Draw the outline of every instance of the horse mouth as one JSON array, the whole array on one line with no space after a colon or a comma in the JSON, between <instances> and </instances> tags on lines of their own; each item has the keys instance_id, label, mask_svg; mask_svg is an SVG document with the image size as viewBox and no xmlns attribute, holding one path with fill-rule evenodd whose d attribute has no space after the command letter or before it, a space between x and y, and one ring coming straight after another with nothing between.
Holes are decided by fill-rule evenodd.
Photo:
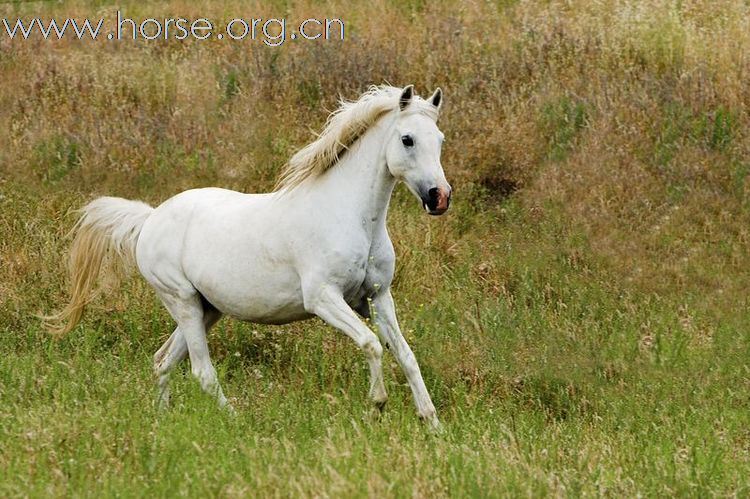
<instances>
[{"instance_id":1,"label":"horse mouth","mask_svg":"<svg viewBox=\"0 0 750 499\"><path fill-rule=\"evenodd\" d=\"M434 216L438 216L443 214L448 210L448 206L442 207L437 207L433 209L430 208L427 203L423 201L423 207L426 212L430 215Z\"/></svg>"}]
</instances>

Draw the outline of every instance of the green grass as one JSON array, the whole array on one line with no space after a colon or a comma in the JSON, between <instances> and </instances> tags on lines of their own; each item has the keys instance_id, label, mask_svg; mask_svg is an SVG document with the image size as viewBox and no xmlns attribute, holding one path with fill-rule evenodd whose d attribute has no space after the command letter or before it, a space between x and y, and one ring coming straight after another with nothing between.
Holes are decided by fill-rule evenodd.
<instances>
[{"instance_id":1,"label":"green grass","mask_svg":"<svg viewBox=\"0 0 750 499\"><path fill-rule=\"evenodd\" d=\"M21 314L0 336L0 466L5 470L0 495L154 496L323 495L345 496L661 495L699 496L749 493L748 371L748 319L739 312L714 324L697 297L683 296L681 306L664 296L639 293L612 279L575 230L561 229L552 214L544 221L531 223L525 210L513 200L478 211L468 197L458 197L454 215L438 220L427 220L407 193L398 190L391 217L394 240L414 239L412 232L444 229L408 252L395 291L404 329L415 351L445 427L444 434L431 435L417 419L405 380L387 353L384 366L390 399L382 416L376 419L366 397L367 377L365 359L348 340L316 320L285 327L257 326L224 319L213 331L210 345L225 390L238 408L236 417L220 411L198 387L185 364L173 375L173 407L164 413L155 409L150 357L173 327L167 315L138 278L126 281L123 295L104 298L75 332L58 342L45 335L34 320ZM445 279L436 286L418 274L439 259ZM462 246L478 232L492 239L494 248ZM435 245L459 244L459 256L445 259ZM501 276L498 289L485 287L489 274ZM37 240L55 223L46 221Z\"/></svg>"},{"instance_id":2,"label":"green grass","mask_svg":"<svg viewBox=\"0 0 750 499\"><path fill-rule=\"evenodd\" d=\"M572 148L574 139L581 129L585 127L588 119L585 105L580 102L574 102L566 97L555 102L546 104L542 109L543 123L544 127L547 131L549 146L549 155L552 160L562 160Z\"/></svg>"},{"instance_id":3,"label":"green grass","mask_svg":"<svg viewBox=\"0 0 750 499\"><path fill-rule=\"evenodd\" d=\"M51 183L55 183L61 180L72 170L79 165L81 160L79 149L76 143L62 136L54 136L49 140L41 142L34 147L34 171L44 182Z\"/></svg>"}]
</instances>

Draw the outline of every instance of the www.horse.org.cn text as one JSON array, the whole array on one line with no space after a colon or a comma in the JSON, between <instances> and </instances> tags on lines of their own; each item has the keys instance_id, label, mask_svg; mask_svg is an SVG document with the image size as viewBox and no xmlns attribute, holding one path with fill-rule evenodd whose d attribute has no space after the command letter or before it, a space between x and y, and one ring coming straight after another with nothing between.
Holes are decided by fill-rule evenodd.
<instances>
[{"instance_id":1,"label":"www.horse.org.cn text","mask_svg":"<svg viewBox=\"0 0 750 499\"><path fill-rule=\"evenodd\" d=\"M38 38L50 41L67 38L97 40L122 41L143 39L147 41L164 40L204 40L259 41L270 47L277 47L291 40L318 41L343 41L345 37L345 24L343 20L336 18L315 19L309 18L296 23L283 18L235 18L225 23L217 23L205 18L188 19L184 18L149 18L138 20L124 16L118 10L114 18L82 19L67 18L63 20L34 18L28 19L1 19L0 36L6 36L11 40L24 40Z\"/></svg>"}]
</instances>

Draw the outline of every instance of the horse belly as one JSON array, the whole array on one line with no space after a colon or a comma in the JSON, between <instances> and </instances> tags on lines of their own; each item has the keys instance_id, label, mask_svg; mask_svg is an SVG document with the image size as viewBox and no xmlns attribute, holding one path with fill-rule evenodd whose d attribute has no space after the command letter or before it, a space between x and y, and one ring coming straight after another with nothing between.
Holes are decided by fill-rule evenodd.
<instances>
[{"instance_id":1,"label":"horse belly","mask_svg":"<svg viewBox=\"0 0 750 499\"><path fill-rule=\"evenodd\" d=\"M235 269L218 270L209 277L196 278L192 283L206 300L224 314L246 321L269 324L282 324L308 318L312 316L305 311L301 288L298 276L290 270L269 271L268 269L258 269L248 272L235 268Z\"/></svg>"}]
</instances>

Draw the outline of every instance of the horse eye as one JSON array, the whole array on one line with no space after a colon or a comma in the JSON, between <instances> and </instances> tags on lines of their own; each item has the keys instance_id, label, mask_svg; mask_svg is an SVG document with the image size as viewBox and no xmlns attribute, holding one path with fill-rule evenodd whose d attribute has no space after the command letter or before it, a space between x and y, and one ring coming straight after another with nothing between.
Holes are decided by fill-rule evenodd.
<instances>
[{"instance_id":1,"label":"horse eye","mask_svg":"<svg viewBox=\"0 0 750 499\"><path fill-rule=\"evenodd\" d=\"M405 135L401 137L402 144L406 147L412 147L414 144L412 137L408 135Z\"/></svg>"}]
</instances>

